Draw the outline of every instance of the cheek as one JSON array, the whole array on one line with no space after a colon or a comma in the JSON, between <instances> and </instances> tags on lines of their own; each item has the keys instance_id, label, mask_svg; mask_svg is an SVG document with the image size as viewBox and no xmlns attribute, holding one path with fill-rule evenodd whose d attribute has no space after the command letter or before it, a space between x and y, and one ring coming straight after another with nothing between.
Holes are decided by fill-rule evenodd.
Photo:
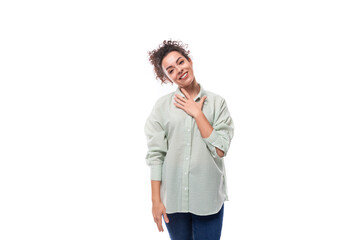
<instances>
[{"instance_id":1,"label":"cheek","mask_svg":"<svg viewBox=\"0 0 360 240\"><path fill-rule=\"evenodd\" d=\"M173 80L173 74L168 74L167 77L172 80Z\"/></svg>"},{"instance_id":2,"label":"cheek","mask_svg":"<svg viewBox=\"0 0 360 240\"><path fill-rule=\"evenodd\" d=\"M168 79L172 79L172 78L171 74L170 74L166 72L164 72L164 74Z\"/></svg>"},{"instance_id":3,"label":"cheek","mask_svg":"<svg viewBox=\"0 0 360 240\"><path fill-rule=\"evenodd\" d=\"M170 79L171 78L173 80L177 80L177 76L176 78L177 74L178 73L174 72L173 73L168 75Z\"/></svg>"},{"instance_id":4,"label":"cheek","mask_svg":"<svg viewBox=\"0 0 360 240\"><path fill-rule=\"evenodd\" d=\"M171 75L167 75L167 78L173 82L174 82L178 79L175 78Z\"/></svg>"}]
</instances>

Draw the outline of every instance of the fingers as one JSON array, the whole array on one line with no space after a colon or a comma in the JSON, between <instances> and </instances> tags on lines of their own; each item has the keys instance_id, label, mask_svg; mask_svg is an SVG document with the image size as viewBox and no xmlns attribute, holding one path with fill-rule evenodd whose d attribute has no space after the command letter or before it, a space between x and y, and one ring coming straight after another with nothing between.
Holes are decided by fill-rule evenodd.
<instances>
[{"instance_id":1,"label":"fingers","mask_svg":"<svg viewBox=\"0 0 360 240\"><path fill-rule=\"evenodd\" d=\"M201 98L200 103L201 109L203 106L203 104L205 100L207 97L208 96L205 96Z\"/></svg>"},{"instance_id":2,"label":"fingers","mask_svg":"<svg viewBox=\"0 0 360 240\"><path fill-rule=\"evenodd\" d=\"M169 223L169 220L167 215L165 211L163 213L164 219L166 223Z\"/></svg>"},{"instance_id":3,"label":"fingers","mask_svg":"<svg viewBox=\"0 0 360 240\"><path fill-rule=\"evenodd\" d=\"M205 100L207 97L208 96L205 96L201 98L201 104L203 104Z\"/></svg>"},{"instance_id":4,"label":"fingers","mask_svg":"<svg viewBox=\"0 0 360 240\"><path fill-rule=\"evenodd\" d=\"M180 101L185 103L187 101L182 97L181 97L177 94L175 94L175 100L178 100L179 103Z\"/></svg>"},{"instance_id":5,"label":"fingers","mask_svg":"<svg viewBox=\"0 0 360 240\"><path fill-rule=\"evenodd\" d=\"M184 106L186 102L185 99L176 94L175 95L174 100L175 100L174 104L175 106L184 110Z\"/></svg>"},{"instance_id":6,"label":"fingers","mask_svg":"<svg viewBox=\"0 0 360 240\"><path fill-rule=\"evenodd\" d=\"M164 231L162 225L162 221L161 214L156 216L155 215L154 220L157 225L159 232L163 232Z\"/></svg>"},{"instance_id":7,"label":"fingers","mask_svg":"<svg viewBox=\"0 0 360 240\"><path fill-rule=\"evenodd\" d=\"M177 103L177 104L182 106L185 105L186 102L185 99L176 95L174 98L175 102L173 103Z\"/></svg>"},{"instance_id":8,"label":"fingers","mask_svg":"<svg viewBox=\"0 0 360 240\"><path fill-rule=\"evenodd\" d=\"M162 219L160 218L157 222L157 227L158 225L159 232L163 232L164 230L162 224Z\"/></svg>"},{"instance_id":9,"label":"fingers","mask_svg":"<svg viewBox=\"0 0 360 240\"><path fill-rule=\"evenodd\" d=\"M184 88L180 88L181 92L185 95L187 99L191 99L189 94L188 93Z\"/></svg>"},{"instance_id":10,"label":"fingers","mask_svg":"<svg viewBox=\"0 0 360 240\"><path fill-rule=\"evenodd\" d=\"M167 223L169 223L169 219L167 215L165 210L164 210L155 216L154 217L154 221L157 225L159 232L163 232L164 230L162 224L162 216L164 217L164 221Z\"/></svg>"},{"instance_id":11,"label":"fingers","mask_svg":"<svg viewBox=\"0 0 360 240\"><path fill-rule=\"evenodd\" d=\"M184 106L176 102L174 102L174 104L175 106L184 110Z\"/></svg>"},{"instance_id":12,"label":"fingers","mask_svg":"<svg viewBox=\"0 0 360 240\"><path fill-rule=\"evenodd\" d=\"M169 220L166 214L166 209L162 202L153 202L153 206L152 210L154 222L155 222L158 228L159 232L163 232L164 230L162 224L162 220L164 215L164 219L167 224L169 221Z\"/></svg>"}]
</instances>

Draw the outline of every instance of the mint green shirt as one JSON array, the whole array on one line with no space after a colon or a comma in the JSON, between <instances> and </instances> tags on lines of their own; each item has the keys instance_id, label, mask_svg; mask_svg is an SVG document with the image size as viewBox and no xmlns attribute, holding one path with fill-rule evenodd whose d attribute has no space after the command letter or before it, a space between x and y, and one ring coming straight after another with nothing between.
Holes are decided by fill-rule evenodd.
<instances>
[{"instance_id":1,"label":"mint green shirt","mask_svg":"<svg viewBox=\"0 0 360 240\"><path fill-rule=\"evenodd\" d=\"M203 105L202 110L207 119L214 129L209 137L205 138L202 137L196 123L195 119L184 111L174 105L174 99L175 93L185 97L178 87L176 91L161 97L157 100L144 126L144 131L147 138L147 142L148 150L146 156L146 162L150 167L150 172L151 180L156 180L161 181L160 196L167 213L184 212L190 212L197 215L208 215L216 213L220 210L224 201L228 200L227 188L224 158L227 155L234 132L234 125L224 98L214 93L205 90L200 83L200 91L193 101L199 101L203 96L207 96ZM224 151L224 157L218 156L215 147Z\"/></svg>"}]
</instances>

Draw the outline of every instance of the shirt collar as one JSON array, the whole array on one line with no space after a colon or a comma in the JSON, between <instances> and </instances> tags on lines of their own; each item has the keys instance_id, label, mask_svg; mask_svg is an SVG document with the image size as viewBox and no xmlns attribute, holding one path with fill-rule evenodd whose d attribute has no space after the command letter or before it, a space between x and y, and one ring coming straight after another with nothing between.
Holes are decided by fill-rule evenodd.
<instances>
[{"instance_id":1,"label":"shirt collar","mask_svg":"<svg viewBox=\"0 0 360 240\"><path fill-rule=\"evenodd\" d=\"M197 101L197 99L201 99L205 94L205 90L200 83L198 83L200 87L200 90L198 94L194 99L194 101ZM179 87L178 86L175 92L176 93L184 97L185 99L185 96L181 91Z\"/></svg>"}]
</instances>

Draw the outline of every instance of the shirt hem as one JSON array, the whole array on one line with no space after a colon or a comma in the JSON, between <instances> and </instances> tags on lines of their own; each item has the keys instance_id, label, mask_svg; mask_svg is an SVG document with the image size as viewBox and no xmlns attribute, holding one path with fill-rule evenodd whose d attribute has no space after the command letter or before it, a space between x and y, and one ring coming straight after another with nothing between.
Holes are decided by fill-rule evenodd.
<instances>
[{"instance_id":1,"label":"shirt hem","mask_svg":"<svg viewBox=\"0 0 360 240\"><path fill-rule=\"evenodd\" d=\"M227 201L229 200L225 199L217 210L209 212L210 213L202 213L200 214L193 211L166 211L167 214L182 213L189 213L199 216L205 216L212 215L218 213L221 209L223 205L226 201Z\"/></svg>"}]
</instances>

